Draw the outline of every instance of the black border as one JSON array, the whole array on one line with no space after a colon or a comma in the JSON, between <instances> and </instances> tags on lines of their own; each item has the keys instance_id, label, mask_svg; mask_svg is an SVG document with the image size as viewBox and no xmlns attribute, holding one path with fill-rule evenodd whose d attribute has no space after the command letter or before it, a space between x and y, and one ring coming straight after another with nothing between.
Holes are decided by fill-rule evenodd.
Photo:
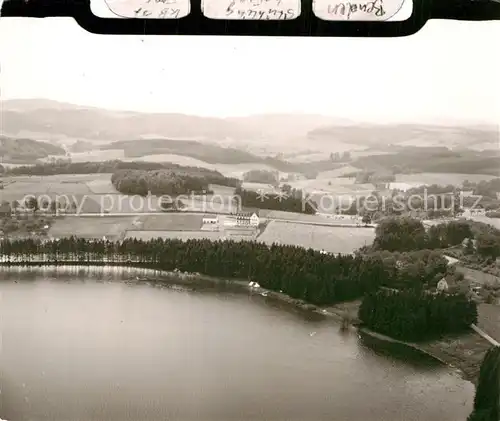
<instances>
[{"instance_id":1,"label":"black border","mask_svg":"<svg viewBox=\"0 0 500 421\"><path fill-rule=\"evenodd\" d=\"M87 31L98 34L168 35L262 36L359 37L392 37L412 35L421 29L430 18L478 21L476 20L500 20L500 1L490 0L414 0L412 16L408 20L400 22L329 22L316 18L312 11L312 0L303 0L301 14L298 18L288 21L256 21L214 20L203 17L200 0L191 0L191 13L186 17L175 20L106 18L99 18L92 14L89 0L5 0L1 12L2 18L18 16L31 17L69 16L74 18Z\"/></svg>"}]
</instances>

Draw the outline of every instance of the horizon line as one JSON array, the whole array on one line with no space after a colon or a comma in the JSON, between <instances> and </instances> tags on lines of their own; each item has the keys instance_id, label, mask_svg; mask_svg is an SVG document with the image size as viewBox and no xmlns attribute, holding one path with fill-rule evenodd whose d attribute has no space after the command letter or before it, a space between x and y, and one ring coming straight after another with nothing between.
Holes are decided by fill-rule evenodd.
<instances>
[{"instance_id":1,"label":"horizon line","mask_svg":"<svg viewBox=\"0 0 500 421\"><path fill-rule=\"evenodd\" d=\"M499 128L500 124L499 122L483 120L466 120L458 117L455 119L444 119L439 122L439 117L431 118L397 120L382 122L378 122L373 119L368 118L364 119L354 119L349 117L319 113L294 111L287 111L266 113L237 114L228 116L206 115L192 113L165 111L146 111L126 109L119 109L72 102L68 102L50 98L36 97L13 97L9 98L0 98L0 104L12 101L43 101L64 106L81 107L87 109L92 109L111 112L150 115L179 115L211 119L225 120L229 120L237 118L244 118L274 116L310 116L327 118L331 118L335 120L342 120L345 125L354 125L367 124L384 126L385 125L393 125L416 124L448 127L459 126L465 127L470 126L491 126Z\"/></svg>"}]
</instances>

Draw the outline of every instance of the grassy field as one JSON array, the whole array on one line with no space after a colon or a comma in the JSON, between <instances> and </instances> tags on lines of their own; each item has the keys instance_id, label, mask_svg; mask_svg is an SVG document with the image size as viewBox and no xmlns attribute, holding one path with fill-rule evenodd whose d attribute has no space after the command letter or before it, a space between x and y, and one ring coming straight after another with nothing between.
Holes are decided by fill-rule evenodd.
<instances>
[{"instance_id":1,"label":"grassy field","mask_svg":"<svg viewBox=\"0 0 500 421\"><path fill-rule=\"evenodd\" d=\"M241 164L214 164L213 169L214 169L220 172L224 175L228 177L242 178L243 174L251 170L259 170L276 171L276 169L268 165L259 163L243 163Z\"/></svg>"},{"instance_id":2,"label":"grassy field","mask_svg":"<svg viewBox=\"0 0 500 421\"><path fill-rule=\"evenodd\" d=\"M500 285L500 278L488 273L483 272L478 270L468 268L461 265L456 265L457 272L463 273L464 279L470 282L483 285Z\"/></svg>"},{"instance_id":3,"label":"grassy field","mask_svg":"<svg viewBox=\"0 0 500 421\"><path fill-rule=\"evenodd\" d=\"M30 176L6 177L2 180L5 186L0 192L0 200L12 201L16 200L20 201L31 195L39 196L47 194L51 197L62 196L75 197L77 203L86 202L81 212L90 213L105 211L111 213L140 213L161 211L159 196L152 196L148 198L124 195L117 192L111 182L111 174L101 173L98 174L75 174L47 176ZM187 206L187 210L191 210L199 212L216 212L229 213L235 207L231 205L230 199L234 194L234 188L211 184L210 188L214 191L214 196L207 196L206 200L200 197L191 198L182 202ZM86 206L91 202L95 202L95 206Z\"/></svg>"},{"instance_id":4,"label":"grassy field","mask_svg":"<svg viewBox=\"0 0 500 421\"><path fill-rule=\"evenodd\" d=\"M257 239L267 244L271 244L277 242L281 244L301 246L307 248L311 248L319 250L324 250L333 253L350 253L363 246L372 242L375 236L374 230L370 228L353 228L331 227L318 226L271 221L264 232Z\"/></svg>"},{"instance_id":5,"label":"grassy field","mask_svg":"<svg viewBox=\"0 0 500 421\"><path fill-rule=\"evenodd\" d=\"M103 236L123 236L127 230L134 228L134 217L91 217L67 216L55 221L48 232L49 236L56 238L68 237L74 235L92 238L100 238Z\"/></svg>"},{"instance_id":6,"label":"grassy field","mask_svg":"<svg viewBox=\"0 0 500 421\"><path fill-rule=\"evenodd\" d=\"M10 201L16 200L20 201L32 195L36 196L49 195L53 196L56 195L83 195L91 193L89 188L84 181L74 180L65 180L64 182L59 178L48 177L48 179L42 179L38 177L32 177L31 180L26 179L20 180L12 178L8 179L4 179L4 183L9 184L2 190L0 190L0 199Z\"/></svg>"},{"instance_id":7,"label":"grassy field","mask_svg":"<svg viewBox=\"0 0 500 421\"><path fill-rule=\"evenodd\" d=\"M489 335L496 340L500 342L500 305L488 304L483 303L478 306L478 327Z\"/></svg>"},{"instance_id":8,"label":"grassy field","mask_svg":"<svg viewBox=\"0 0 500 421\"><path fill-rule=\"evenodd\" d=\"M135 158L124 158L123 161L133 161L156 162L161 163L168 162L185 166L191 166L205 168L213 169L214 165L208 163L191 157L181 155L173 154L153 154Z\"/></svg>"},{"instance_id":9,"label":"grassy field","mask_svg":"<svg viewBox=\"0 0 500 421\"><path fill-rule=\"evenodd\" d=\"M477 222L482 222L480 223L488 224L500 230L500 218L493 218L478 216L474 216L470 219L472 219Z\"/></svg>"},{"instance_id":10,"label":"grassy field","mask_svg":"<svg viewBox=\"0 0 500 421\"><path fill-rule=\"evenodd\" d=\"M120 149L112 150L98 150L93 151L71 153L70 155L72 162L97 162L117 159L124 160L124 151Z\"/></svg>"},{"instance_id":11,"label":"grassy field","mask_svg":"<svg viewBox=\"0 0 500 421\"><path fill-rule=\"evenodd\" d=\"M280 219L305 223L310 223L332 225L356 225L355 221L350 219L340 220L342 219L333 219L320 215L311 215L299 213L279 211L270 211L266 216L266 218L271 219Z\"/></svg>"},{"instance_id":12,"label":"grassy field","mask_svg":"<svg viewBox=\"0 0 500 421\"><path fill-rule=\"evenodd\" d=\"M334 178L343 176L343 175L357 172L362 171L358 168L354 167L350 165L346 165L339 168L332 170L321 172L318 174L317 179L332 179ZM341 177L347 182L348 178Z\"/></svg>"},{"instance_id":13,"label":"grassy field","mask_svg":"<svg viewBox=\"0 0 500 421\"><path fill-rule=\"evenodd\" d=\"M137 223L141 231L201 231L203 214L189 214L191 215L168 213L163 214L139 216Z\"/></svg>"},{"instance_id":14,"label":"grassy field","mask_svg":"<svg viewBox=\"0 0 500 421\"><path fill-rule=\"evenodd\" d=\"M135 239L146 241L157 238L186 240L193 239L202 239L217 240L222 239L222 235L220 232L200 231L172 231L164 230L152 231L134 230L130 230L126 232L125 238L137 238Z\"/></svg>"},{"instance_id":15,"label":"grassy field","mask_svg":"<svg viewBox=\"0 0 500 421\"><path fill-rule=\"evenodd\" d=\"M107 183L111 184L110 180L111 174L64 174L62 175L40 176L27 176L5 177L2 179L6 186L0 193L2 196L3 200L17 200L28 195L58 194L61 195L76 195L91 194L94 192L92 188L93 184L102 185ZM117 192L113 188L112 192ZM107 193L107 191L101 193Z\"/></svg>"},{"instance_id":16,"label":"grassy field","mask_svg":"<svg viewBox=\"0 0 500 421\"><path fill-rule=\"evenodd\" d=\"M242 188L246 190L250 190L258 192L259 191L265 192L267 194L273 194L278 193L279 189L269 184L252 182L243 182L242 184Z\"/></svg>"},{"instance_id":17,"label":"grassy field","mask_svg":"<svg viewBox=\"0 0 500 421\"><path fill-rule=\"evenodd\" d=\"M400 174L396 175L396 182L409 183L419 183L429 185L435 184L442 185L461 185L466 180L473 182L478 182L482 180L489 180L497 177L484 174L473 174L451 173L419 173L415 174Z\"/></svg>"}]
</instances>

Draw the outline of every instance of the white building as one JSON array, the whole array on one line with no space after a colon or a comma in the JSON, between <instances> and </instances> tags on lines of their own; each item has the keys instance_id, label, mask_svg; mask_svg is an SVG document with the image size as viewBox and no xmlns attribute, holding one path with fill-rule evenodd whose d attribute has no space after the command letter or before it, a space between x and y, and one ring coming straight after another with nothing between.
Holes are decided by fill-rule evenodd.
<instances>
[{"instance_id":1,"label":"white building","mask_svg":"<svg viewBox=\"0 0 500 421\"><path fill-rule=\"evenodd\" d=\"M260 219L256 212L249 212L247 213L239 213L231 215L226 217L226 225L230 226L247 227L258 227L260 223Z\"/></svg>"},{"instance_id":2,"label":"white building","mask_svg":"<svg viewBox=\"0 0 500 421\"><path fill-rule=\"evenodd\" d=\"M219 223L219 219L218 215L210 214L206 214L208 215L204 215L202 221L203 225L218 225Z\"/></svg>"},{"instance_id":3,"label":"white building","mask_svg":"<svg viewBox=\"0 0 500 421\"><path fill-rule=\"evenodd\" d=\"M448 291L448 285L447 281L443 278L438 282L437 287L437 291L442 292Z\"/></svg>"}]
</instances>

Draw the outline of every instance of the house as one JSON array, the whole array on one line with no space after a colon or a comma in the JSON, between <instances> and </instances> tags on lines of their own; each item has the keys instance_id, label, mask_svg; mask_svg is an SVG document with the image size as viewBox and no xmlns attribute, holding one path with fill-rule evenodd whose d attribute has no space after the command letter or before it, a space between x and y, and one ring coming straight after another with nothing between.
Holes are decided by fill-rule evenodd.
<instances>
[{"instance_id":1,"label":"house","mask_svg":"<svg viewBox=\"0 0 500 421\"><path fill-rule=\"evenodd\" d=\"M219 221L219 219L218 215L212 214L207 214L203 216L202 221L203 225L218 225Z\"/></svg>"},{"instance_id":2,"label":"house","mask_svg":"<svg viewBox=\"0 0 500 421\"><path fill-rule=\"evenodd\" d=\"M236 219L237 225L244 226L253 226L255 227L259 225L260 220L257 214L255 212L253 213L241 213L236 215Z\"/></svg>"},{"instance_id":3,"label":"house","mask_svg":"<svg viewBox=\"0 0 500 421\"><path fill-rule=\"evenodd\" d=\"M227 222L227 225L245 226L252 227L258 227L260 223L260 219L257 212L242 212L240 213L232 214L226 218Z\"/></svg>"},{"instance_id":4,"label":"house","mask_svg":"<svg viewBox=\"0 0 500 421\"><path fill-rule=\"evenodd\" d=\"M449 287L447 282L444 277L438 282L437 287L437 291L441 292L445 292L448 291Z\"/></svg>"}]
</instances>

